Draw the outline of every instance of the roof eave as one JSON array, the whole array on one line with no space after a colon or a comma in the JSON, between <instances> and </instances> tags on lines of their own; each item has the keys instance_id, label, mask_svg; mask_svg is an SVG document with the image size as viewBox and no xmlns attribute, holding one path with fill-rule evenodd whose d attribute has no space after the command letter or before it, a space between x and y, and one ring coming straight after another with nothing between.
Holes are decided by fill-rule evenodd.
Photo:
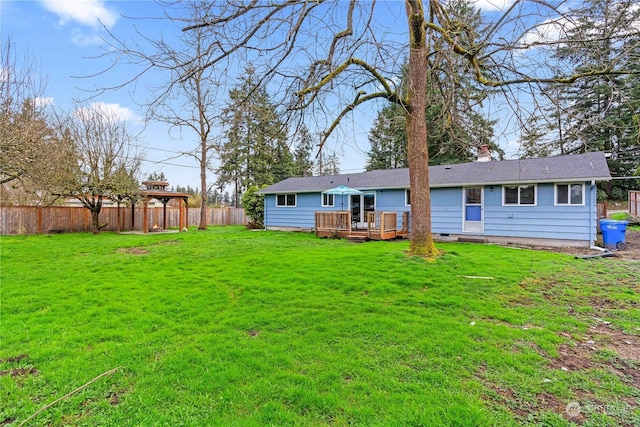
<instances>
[{"instance_id":1,"label":"roof eave","mask_svg":"<svg viewBox=\"0 0 640 427\"><path fill-rule=\"evenodd\" d=\"M568 183L580 181L606 181L611 180L611 176L605 177L577 177L557 179L533 180L505 181L470 182L463 182L431 185L431 188L450 188L457 187L486 186L516 185L531 184L562 183ZM319 189L307 190L296 190L268 191L260 190L255 193L259 194L289 194L316 193L324 191ZM361 187L356 188L361 191L389 190L400 189L406 189L410 186L395 185L391 186Z\"/></svg>"}]
</instances>

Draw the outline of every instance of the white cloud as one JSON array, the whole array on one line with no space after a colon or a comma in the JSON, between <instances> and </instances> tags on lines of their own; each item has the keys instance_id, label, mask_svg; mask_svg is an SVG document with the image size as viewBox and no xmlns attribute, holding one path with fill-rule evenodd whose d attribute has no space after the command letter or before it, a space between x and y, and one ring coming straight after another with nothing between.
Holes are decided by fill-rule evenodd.
<instances>
[{"instance_id":1,"label":"white cloud","mask_svg":"<svg viewBox=\"0 0 640 427\"><path fill-rule=\"evenodd\" d=\"M82 47L88 46L99 45L103 42L103 38L97 35L86 34L78 30L74 30L72 36L72 42L76 45Z\"/></svg>"},{"instance_id":2,"label":"white cloud","mask_svg":"<svg viewBox=\"0 0 640 427\"><path fill-rule=\"evenodd\" d=\"M98 112L104 115L107 119L114 121L132 121L138 124L142 123L142 118L129 108L121 106L122 105L111 103L107 103L100 101L92 103L87 107L76 110L76 114L81 116L87 112Z\"/></svg>"},{"instance_id":3,"label":"white cloud","mask_svg":"<svg viewBox=\"0 0 640 427\"><path fill-rule=\"evenodd\" d=\"M519 41L521 45L530 46L537 44L545 44L557 42L567 37L568 33L576 28L578 24L567 16L561 16L555 19L549 19L525 33ZM637 32L640 27L640 20L631 21L629 28L618 28L616 31L618 35L630 35ZM599 29L605 27L606 23L594 16L591 20L594 28L586 35L598 36ZM640 5L631 5L626 13L633 16L640 7Z\"/></svg>"},{"instance_id":4,"label":"white cloud","mask_svg":"<svg viewBox=\"0 0 640 427\"><path fill-rule=\"evenodd\" d=\"M34 99L35 103L36 106L41 108L44 107L55 104L54 103L54 98L52 97L38 97Z\"/></svg>"},{"instance_id":5,"label":"white cloud","mask_svg":"<svg viewBox=\"0 0 640 427\"><path fill-rule=\"evenodd\" d=\"M108 28L114 25L118 18L117 13L108 9L105 5L103 0L40 0L43 6L48 10L59 16L61 26L70 22L74 22L95 28L99 28L102 24Z\"/></svg>"},{"instance_id":6,"label":"white cloud","mask_svg":"<svg viewBox=\"0 0 640 427\"><path fill-rule=\"evenodd\" d=\"M552 20L548 20L532 29L526 33L524 35L520 40L520 44L528 46L540 43L548 43L557 41L564 37L568 29L572 28L575 25L566 19L562 18L563 19Z\"/></svg>"},{"instance_id":7,"label":"white cloud","mask_svg":"<svg viewBox=\"0 0 640 427\"><path fill-rule=\"evenodd\" d=\"M513 4L515 0L477 0L473 2L475 6L481 10L486 11L503 11L509 8Z\"/></svg>"}]
</instances>

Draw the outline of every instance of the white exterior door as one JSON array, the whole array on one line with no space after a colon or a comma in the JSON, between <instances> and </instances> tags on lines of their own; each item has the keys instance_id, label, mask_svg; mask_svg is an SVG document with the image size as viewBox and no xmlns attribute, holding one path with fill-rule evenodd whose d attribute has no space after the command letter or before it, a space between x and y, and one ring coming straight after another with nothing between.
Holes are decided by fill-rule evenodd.
<instances>
[{"instance_id":1,"label":"white exterior door","mask_svg":"<svg viewBox=\"0 0 640 427\"><path fill-rule=\"evenodd\" d=\"M484 233L484 219L483 196L483 187L469 187L463 189L463 232Z\"/></svg>"},{"instance_id":2,"label":"white exterior door","mask_svg":"<svg viewBox=\"0 0 640 427\"><path fill-rule=\"evenodd\" d=\"M352 222L358 227L366 227L367 223L367 212L375 212L375 193L364 193L357 195L352 195L350 200L351 204Z\"/></svg>"}]
</instances>

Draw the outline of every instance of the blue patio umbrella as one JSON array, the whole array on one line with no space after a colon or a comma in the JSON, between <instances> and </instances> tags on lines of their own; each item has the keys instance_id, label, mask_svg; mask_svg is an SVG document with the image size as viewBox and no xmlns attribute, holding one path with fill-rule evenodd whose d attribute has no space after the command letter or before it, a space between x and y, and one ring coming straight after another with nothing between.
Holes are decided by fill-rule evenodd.
<instances>
[{"instance_id":1,"label":"blue patio umbrella","mask_svg":"<svg viewBox=\"0 0 640 427\"><path fill-rule=\"evenodd\" d=\"M322 192L324 194L342 195L340 196L348 195L358 195L363 193L356 189L343 185L339 185L339 186L332 188ZM345 210L343 208L344 203L344 199L342 196L341 203L341 210Z\"/></svg>"}]
</instances>

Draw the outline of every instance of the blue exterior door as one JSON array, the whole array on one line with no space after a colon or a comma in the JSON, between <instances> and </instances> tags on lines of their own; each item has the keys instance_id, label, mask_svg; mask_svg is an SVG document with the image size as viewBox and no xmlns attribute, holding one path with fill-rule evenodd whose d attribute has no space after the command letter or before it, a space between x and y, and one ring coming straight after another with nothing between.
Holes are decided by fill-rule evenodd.
<instances>
[{"instance_id":1,"label":"blue exterior door","mask_svg":"<svg viewBox=\"0 0 640 427\"><path fill-rule=\"evenodd\" d=\"M469 232L482 233L484 229L483 202L483 187L469 187L464 189L463 196L464 197L463 204L463 232Z\"/></svg>"}]
</instances>

